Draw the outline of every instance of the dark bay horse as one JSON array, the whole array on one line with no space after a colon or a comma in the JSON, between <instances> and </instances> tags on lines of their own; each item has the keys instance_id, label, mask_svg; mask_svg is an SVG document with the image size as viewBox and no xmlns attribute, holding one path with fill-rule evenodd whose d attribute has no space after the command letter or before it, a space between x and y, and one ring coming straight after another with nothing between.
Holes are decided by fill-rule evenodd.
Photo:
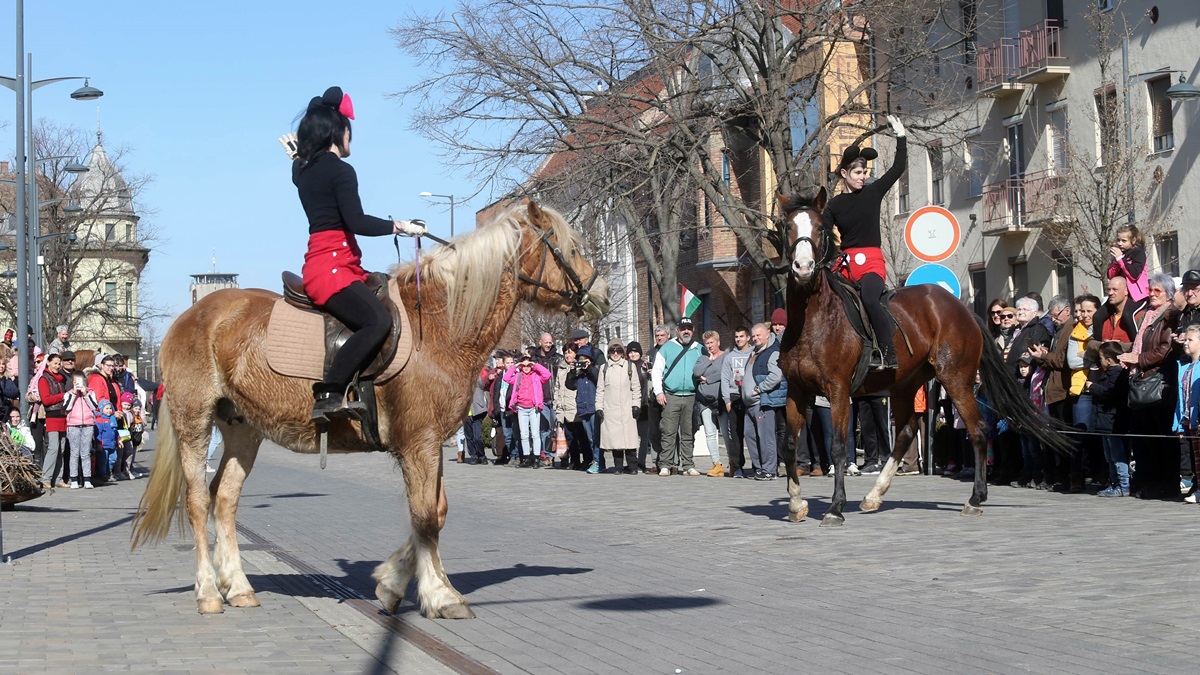
<instances>
[{"instance_id":1,"label":"dark bay horse","mask_svg":"<svg viewBox=\"0 0 1200 675\"><path fill-rule=\"evenodd\" d=\"M414 331L414 356L397 377L376 387L381 441L401 466L410 514L411 536L374 571L376 594L386 612L394 612L415 575L421 612L431 618L473 618L466 599L450 583L441 563L438 542L448 511L440 445L462 422L481 368L511 322L518 303L527 301L547 311L577 311L590 321L608 312L608 288L581 253L579 238L558 212L529 203L512 209L490 223L421 259L420 312L413 264L394 269ZM200 613L221 613L225 601L236 608L260 605L241 565L235 520L240 494L264 438L297 452L317 453L318 433L309 416L312 406L311 381L281 376L269 368L263 348L269 318L278 294L257 289L219 291L203 298L176 319L162 342L160 357L166 390L153 469L134 521L134 543L161 541L185 509L196 543L195 597ZM369 451L353 423L343 419L330 423L330 452ZM205 459L213 423L223 432L225 450L210 486L205 485ZM207 527L210 509L215 521L215 547L210 556Z\"/></svg>"},{"instance_id":2,"label":"dark bay horse","mask_svg":"<svg viewBox=\"0 0 1200 675\"><path fill-rule=\"evenodd\" d=\"M852 375L864 345L846 315L843 304L833 291L835 248L831 231L820 220L827 196L823 187L813 201L780 198L789 253L787 300L788 324L782 338L779 362L788 384L787 416L791 429L799 434L806 422L803 411L817 393L829 398L833 429L834 495L821 526L840 526L845 522L842 512L846 499L843 473L847 460L847 430L852 396L889 390L897 432L891 456L859 508L867 513L878 510L895 474L899 460L912 443L920 418L913 411L916 390L934 377L942 384L965 422L974 452L976 469L972 494L960 515L980 515L987 496L986 459L987 430L972 389L979 371L984 392L999 416L1008 418L1020 431L1031 434L1046 446L1065 452L1071 443L1044 421L1003 365L999 349L987 336L985 325L962 302L940 287L926 284L898 289L890 303L890 312L900 322L894 345L900 368L869 373L859 390L851 391ZM791 521L801 521L809 512L797 479L795 453L784 449Z\"/></svg>"}]
</instances>

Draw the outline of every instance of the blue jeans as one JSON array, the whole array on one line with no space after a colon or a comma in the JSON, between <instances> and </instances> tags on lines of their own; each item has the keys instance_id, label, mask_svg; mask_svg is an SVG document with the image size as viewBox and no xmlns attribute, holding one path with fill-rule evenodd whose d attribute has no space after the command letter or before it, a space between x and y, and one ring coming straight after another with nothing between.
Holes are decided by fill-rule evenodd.
<instances>
[{"instance_id":1,"label":"blue jeans","mask_svg":"<svg viewBox=\"0 0 1200 675\"><path fill-rule=\"evenodd\" d=\"M600 459L599 454L599 450L595 443L595 413L582 414L577 416L577 423L583 432L584 436L581 441L584 446L583 451L583 459L586 462L590 456L590 462L598 463Z\"/></svg>"},{"instance_id":2,"label":"blue jeans","mask_svg":"<svg viewBox=\"0 0 1200 675\"><path fill-rule=\"evenodd\" d=\"M1102 437L1102 442L1105 460L1109 463L1109 480L1111 485L1119 486L1125 492L1129 492L1129 472L1127 439L1114 435L1109 434Z\"/></svg>"},{"instance_id":3,"label":"blue jeans","mask_svg":"<svg viewBox=\"0 0 1200 675\"><path fill-rule=\"evenodd\" d=\"M517 418L517 413L506 411L501 413L500 418L500 425L504 438L505 447L510 457L516 456L520 454L520 449L514 446L515 429L518 423Z\"/></svg>"},{"instance_id":4,"label":"blue jeans","mask_svg":"<svg viewBox=\"0 0 1200 675\"><path fill-rule=\"evenodd\" d=\"M1022 466L1021 477L1030 480L1034 480L1039 477L1042 471L1040 445L1038 441L1031 436L1022 434L1019 436L1022 459Z\"/></svg>"},{"instance_id":5,"label":"blue jeans","mask_svg":"<svg viewBox=\"0 0 1200 675\"><path fill-rule=\"evenodd\" d=\"M541 427L540 439L541 443L538 454L554 455L554 449L550 440L555 428L556 422L556 413L551 402L546 402L541 411L542 424Z\"/></svg>"},{"instance_id":6,"label":"blue jeans","mask_svg":"<svg viewBox=\"0 0 1200 675\"><path fill-rule=\"evenodd\" d=\"M540 454L534 452L534 438L540 438L540 427L541 413L537 408L531 407L529 408L518 408L517 412L518 424L522 445L520 451L522 457Z\"/></svg>"},{"instance_id":7,"label":"blue jeans","mask_svg":"<svg viewBox=\"0 0 1200 675\"><path fill-rule=\"evenodd\" d=\"M1088 394L1081 394L1072 405L1072 426L1078 430L1091 431L1091 424L1093 405L1092 396ZM1077 437L1074 450L1070 457L1070 472L1072 476L1082 476L1084 469L1084 458L1093 437L1087 436Z\"/></svg>"}]
</instances>

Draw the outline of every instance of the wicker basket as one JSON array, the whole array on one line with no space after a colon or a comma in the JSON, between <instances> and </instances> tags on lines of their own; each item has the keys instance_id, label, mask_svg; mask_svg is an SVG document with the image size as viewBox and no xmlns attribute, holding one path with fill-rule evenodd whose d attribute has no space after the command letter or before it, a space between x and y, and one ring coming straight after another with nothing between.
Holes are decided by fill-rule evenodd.
<instances>
[{"instance_id":1,"label":"wicker basket","mask_svg":"<svg viewBox=\"0 0 1200 675\"><path fill-rule=\"evenodd\" d=\"M10 510L15 504L37 498L44 494L41 482L41 468L32 459L21 452L6 431L0 429L0 506Z\"/></svg>"}]
</instances>

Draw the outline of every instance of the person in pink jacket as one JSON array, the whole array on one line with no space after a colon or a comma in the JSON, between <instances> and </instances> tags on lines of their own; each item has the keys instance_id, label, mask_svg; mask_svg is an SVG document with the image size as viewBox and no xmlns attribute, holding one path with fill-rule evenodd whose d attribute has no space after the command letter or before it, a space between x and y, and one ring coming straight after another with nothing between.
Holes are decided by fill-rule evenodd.
<instances>
[{"instance_id":1,"label":"person in pink jacket","mask_svg":"<svg viewBox=\"0 0 1200 675\"><path fill-rule=\"evenodd\" d=\"M518 423L521 439L521 456L520 467L537 467L541 462L534 457L541 454L541 448L535 448L534 441L540 438L540 427L541 411L544 405L543 394L543 384L551 378L550 372L543 366L533 361L529 354L523 354L516 365L510 368L504 375L504 381L511 385L508 409L517 411Z\"/></svg>"},{"instance_id":2,"label":"person in pink jacket","mask_svg":"<svg viewBox=\"0 0 1200 675\"><path fill-rule=\"evenodd\" d=\"M83 487L91 489L92 465L92 443L94 432L95 414L100 408L94 393L88 389L86 377L81 373L74 373L62 403L66 411L66 435L70 453L70 463L71 489L79 488L82 474Z\"/></svg>"},{"instance_id":3,"label":"person in pink jacket","mask_svg":"<svg viewBox=\"0 0 1200 675\"><path fill-rule=\"evenodd\" d=\"M1113 259L1107 271L1108 280L1120 275L1126 279L1132 308L1131 315L1145 306L1149 293L1147 259L1142 235L1136 226L1127 224L1117 228L1115 241L1109 252Z\"/></svg>"}]
</instances>

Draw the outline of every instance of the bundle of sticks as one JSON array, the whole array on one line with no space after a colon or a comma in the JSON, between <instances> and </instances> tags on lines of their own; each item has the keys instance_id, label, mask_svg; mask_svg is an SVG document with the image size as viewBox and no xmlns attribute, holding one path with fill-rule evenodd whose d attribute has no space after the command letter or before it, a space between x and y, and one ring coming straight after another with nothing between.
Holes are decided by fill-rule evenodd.
<instances>
[{"instance_id":1,"label":"bundle of sticks","mask_svg":"<svg viewBox=\"0 0 1200 675\"><path fill-rule=\"evenodd\" d=\"M15 443L6 431L0 430L0 490L4 502L11 503L28 499L41 494L41 467L30 457L22 452L20 447Z\"/></svg>"}]
</instances>

